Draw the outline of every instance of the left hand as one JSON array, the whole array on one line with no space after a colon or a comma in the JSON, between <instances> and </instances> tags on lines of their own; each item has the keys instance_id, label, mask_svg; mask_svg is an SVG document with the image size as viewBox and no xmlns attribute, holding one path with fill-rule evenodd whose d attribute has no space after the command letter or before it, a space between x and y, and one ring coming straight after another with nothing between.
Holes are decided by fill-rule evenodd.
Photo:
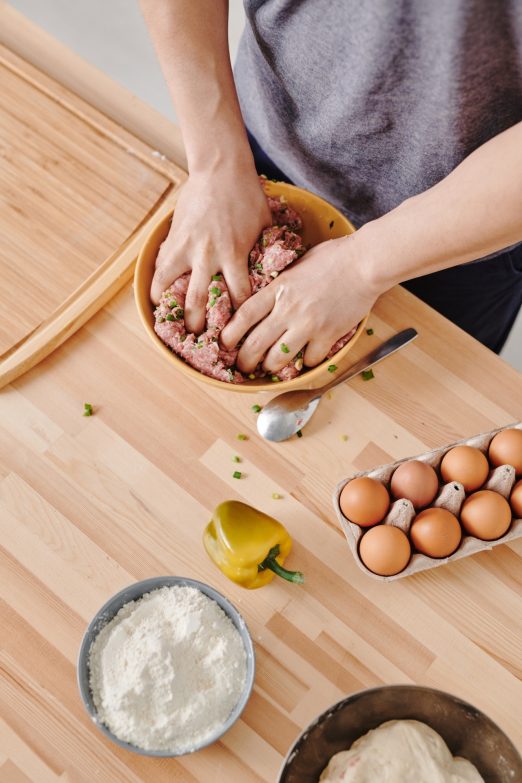
<instances>
[{"instance_id":1,"label":"left hand","mask_svg":"<svg viewBox=\"0 0 522 783\"><path fill-rule=\"evenodd\" d=\"M242 372L251 373L262 360L265 371L274 373L281 369L304 347L304 364L310 367L316 366L324 359L336 341L342 337L368 313L380 293L363 273L364 259L359 257L358 246L354 235L324 242L314 247L300 260L283 272L269 285L248 299L238 310L221 333L221 341L225 348L233 348L248 331L252 329L239 351L237 365Z\"/></svg>"}]
</instances>

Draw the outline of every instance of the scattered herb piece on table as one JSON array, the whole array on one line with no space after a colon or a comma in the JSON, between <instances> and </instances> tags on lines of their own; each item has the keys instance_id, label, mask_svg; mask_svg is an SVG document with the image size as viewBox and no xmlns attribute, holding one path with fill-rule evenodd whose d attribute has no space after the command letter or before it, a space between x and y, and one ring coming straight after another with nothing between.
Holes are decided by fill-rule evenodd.
<instances>
[{"instance_id":1,"label":"scattered herb piece on table","mask_svg":"<svg viewBox=\"0 0 522 783\"><path fill-rule=\"evenodd\" d=\"M262 408L259 404L254 404L251 409L252 409L253 412L257 413L261 412Z\"/></svg>"},{"instance_id":2,"label":"scattered herb piece on table","mask_svg":"<svg viewBox=\"0 0 522 783\"><path fill-rule=\"evenodd\" d=\"M92 404L88 403L84 403L84 408L83 415L86 416L92 416L93 414L93 408Z\"/></svg>"},{"instance_id":3,"label":"scattered herb piece on table","mask_svg":"<svg viewBox=\"0 0 522 783\"><path fill-rule=\"evenodd\" d=\"M248 436L246 434L240 433L237 435L237 439L241 441L245 441L248 440Z\"/></svg>"},{"instance_id":4,"label":"scattered herb piece on table","mask_svg":"<svg viewBox=\"0 0 522 783\"><path fill-rule=\"evenodd\" d=\"M234 471L233 476L233 478L237 479L241 479L242 477L242 473L239 471Z\"/></svg>"},{"instance_id":5,"label":"scattered herb piece on table","mask_svg":"<svg viewBox=\"0 0 522 783\"><path fill-rule=\"evenodd\" d=\"M362 377L364 381L367 381L372 379L375 377L372 369L365 371L362 372Z\"/></svg>"},{"instance_id":6,"label":"scattered herb piece on table","mask_svg":"<svg viewBox=\"0 0 522 783\"><path fill-rule=\"evenodd\" d=\"M235 463L239 463L241 462L241 458L237 455L235 455L232 457L232 461Z\"/></svg>"},{"instance_id":7,"label":"scattered herb piece on table","mask_svg":"<svg viewBox=\"0 0 522 783\"><path fill-rule=\"evenodd\" d=\"M282 495L276 492L275 492L273 493L272 494L272 499L276 500L278 499L282 499L283 497Z\"/></svg>"},{"instance_id":8,"label":"scattered herb piece on table","mask_svg":"<svg viewBox=\"0 0 522 783\"><path fill-rule=\"evenodd\" d=\"M368 328L367 330L366 328L366 334L370 336L374 334L374 330L372 328Z\"/></svg>"},{"instance_id":9,"label":"scattered herb piece on table","mask_svg":"<svg viewBox=\"0 0 522 783\"><path fill-rule=\"evenodd\" d=\"M340 436L342 441L348 441L348 435L344 434Z\"/></svg>"},{"instance_id":10,"label":"scattered herb piece on table","mask_svg":"<svg viewBox=\"0 0 522 783\"><path fill-rule=\"evenodd\" d=\"M327 369L328 369L328 372L332 373L336 371L339 368L334 364L330 365L329 365Z\"/></svg>"},{"instance_id":11,"label":"scattered herb piece on table","mask_svg":"<svg viewBox=\"0 0 522 783\"><path fill-rule=\"evenodd\" d=\"M303 436L302 432L303 431L299 430L296 433L296 435L298 438L302 438Z\"/></svg>"}]
</instances>

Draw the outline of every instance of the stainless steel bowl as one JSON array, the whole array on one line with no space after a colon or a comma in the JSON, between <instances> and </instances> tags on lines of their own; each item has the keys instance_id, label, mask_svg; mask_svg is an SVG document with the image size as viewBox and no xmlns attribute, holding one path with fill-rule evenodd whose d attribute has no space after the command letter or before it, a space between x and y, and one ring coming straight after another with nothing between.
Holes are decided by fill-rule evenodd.
<instances>
[{"instance_id":1,"label":"stainless steel bowl","mask_svg":"<svg viewBox=\"0 0 522 783\"><path fill-rule=\"evenodd\" d=\"M479 710L456 697L428 687L397 685L365 690L354 694L334 705L317 718L297 739L286 758L277 783L318 783L320 775L333 755L349 748L356 739L388 720L413 719L424 722L440 734L454 755L464 757L474 764L487 783L517 783L522 780L522 759L512 743L497 725Z\"/></svg>"},{"instance_id":2,"label":"stainless steel bowl","mask_svg":"<svg viewBox=\"0 0 522 783\"><path fill-rule=\"evenodd\" d=\"M116 744L133 752L148 756L161 757L173 757L197 751L217 741L239 718L250 696L253 687L255 675L255 655L252 639L243 618L236 609L223 595L207 584L188 578L172 576L149 578L133 584L119 592L106 602L96 614L87 629L83 638L78 657L77 672L78 685L83 703L92 720L103 733ZM127 603L140 598L145 594L165 586L186 586L196 588L216 602L235 625L243 641L247 658L247 669L245 685L241 697L226 722L210 737L204 742L180 753L161 751L148 751L121 740L108 729L98 718L89 683L89 654L92 643L99 632L117 613Z\"/></svg>"}]
</instances>

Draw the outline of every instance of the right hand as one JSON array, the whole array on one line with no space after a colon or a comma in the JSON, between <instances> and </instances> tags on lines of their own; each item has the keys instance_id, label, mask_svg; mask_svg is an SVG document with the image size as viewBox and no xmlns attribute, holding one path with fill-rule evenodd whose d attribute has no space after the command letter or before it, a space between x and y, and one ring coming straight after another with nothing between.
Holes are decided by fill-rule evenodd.
<instances>
[{"instance_id":1,"label":"right hand","mask_svg":"<svg viewBox=\"0 0 522 783\"><path fill-rule=\"evenodd\" d=\"M151 300L157 304L163 292L179 277L187 272L192 272L185 304L185 321L188 331L199 335L205 326L205 308L212 275L222 272L230 294L235 310L252 294L248 274L248 255L263 228L271 224L271 214L254 166L248 165L225 164L210 173L192 173L180 192L169 234L160 247L156 261L156 269L151 288Z\"/></svg>"}]
</instances>

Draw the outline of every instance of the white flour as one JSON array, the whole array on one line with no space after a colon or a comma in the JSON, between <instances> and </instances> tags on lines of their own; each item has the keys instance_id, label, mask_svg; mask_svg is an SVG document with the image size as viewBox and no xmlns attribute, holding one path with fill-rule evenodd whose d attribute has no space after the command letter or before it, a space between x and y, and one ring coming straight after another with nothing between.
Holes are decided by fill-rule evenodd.
<instances>
[{"instance_id":1,"label":"white flour","mask_svg":"<svg viewBox=\"0 0 522 783\"><path fill-rule=\"evenodd\" d=\"M188 750L206 739L224 724L241 696L246 678L246 653L241 637L232 622L215 601L192 587L175 586L161 588L144 595L141 599L127 603L100 632L92 644L89 658L91 691L99 717L117 737L146 750L181 752Z\"/></svg>"}]
</instances>

